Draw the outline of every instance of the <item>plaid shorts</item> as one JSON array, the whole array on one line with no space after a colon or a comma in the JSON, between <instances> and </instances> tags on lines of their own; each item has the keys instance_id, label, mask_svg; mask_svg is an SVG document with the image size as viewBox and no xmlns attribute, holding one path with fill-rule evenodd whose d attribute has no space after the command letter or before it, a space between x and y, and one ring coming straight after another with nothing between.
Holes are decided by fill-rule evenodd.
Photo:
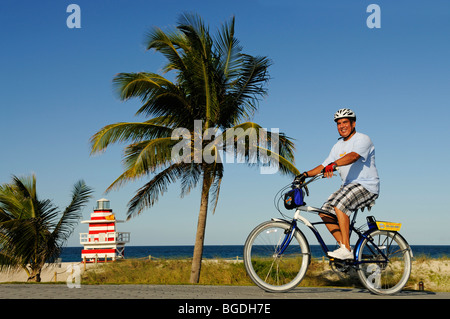
<instances>
[{"instance_id":1,"label":"plaid shorts","mask_svg":"<svg viewBox=\"0 0 450 319\"><path fill-rule=\"evenodd\" d=\"M334 207L336 207L347 215L349 216L355 211L359 209L363 210L367 207L369 210L375 203L375 201L379 196L370 192L361 185L356 183L353 183L343 186L338 190L332 194L330 196L327 201L323 204L322 209L335 215Z\"/></svg>"}]
</instances>

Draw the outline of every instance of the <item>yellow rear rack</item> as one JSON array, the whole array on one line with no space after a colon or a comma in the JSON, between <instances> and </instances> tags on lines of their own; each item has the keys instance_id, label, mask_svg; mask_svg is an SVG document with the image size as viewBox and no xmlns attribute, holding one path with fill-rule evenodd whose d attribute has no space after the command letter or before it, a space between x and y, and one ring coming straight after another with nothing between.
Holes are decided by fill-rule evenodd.
<instances>
[{"instance_id":1,"label":"yellow rear rack","mask_svg":"<svg viewBox=\"0 0 450 319\"><path fill-rule=\"evenodd\" d=\"M380 230L396 231L400 231L401 225L403 224L399 223L390 222L382 221L376 221L377 228Z\"/></svg>"}]
</instances>

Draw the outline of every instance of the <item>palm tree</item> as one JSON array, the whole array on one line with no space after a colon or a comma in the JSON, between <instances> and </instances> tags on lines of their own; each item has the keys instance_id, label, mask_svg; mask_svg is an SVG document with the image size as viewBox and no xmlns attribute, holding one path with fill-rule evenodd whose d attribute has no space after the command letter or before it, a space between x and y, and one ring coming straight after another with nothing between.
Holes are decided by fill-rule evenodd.
<instances>
[{"instance_id":1,"label":"palm tree","mask_svg":"<svg viewBox=\"0 0 450 319\"><path fill-rule=\"evenodd\" d=\"M28 276L28 281L40 282L41 270L47 262L52 263L58 258L62 249L81 216L79 212L87 202L90 197L91 191L82 181L77 182L73 187L71 203L61 213L55 205L49 200L42 200L37 196L36 178L33 174L31 177L20 178L13 176L11 183L0 185L0 270L11 270L21 268L25 270Z\"/></svg>"},{"instance_id":2,"label":"palm tree","mask_svg":"<svg viewBox=\"0 0 450 319\"><path fill-rule=\"evenodd\" d=\"M104 151L111 143L132 142L125 148L124 161L124 172L108 187L107 192L135 179L154 174L153 178L140 189L128 204L128 219L139 214L154 204L172 182L181 181L181 196L185 195L201 181L202 185L200 208L190 281L195 284L199 280L208 207L209 202L216 206L224 170L223 155L234 156L252 165L276 165L282 173L299 174L293 163L293 142L283 134L273 134L262 129L258 124L248 121L257 109L259 99L266 94L265 84L268 80L268 68L271 62L265 57L255 57L243 53L235 34L235 21L234 17L220 29L214 39L202 20L198 15L184 14L180 18L175 30L167 33L158 28L153 28L147 35L147 47L163 54L168 61L163 72L174 72L174 82L159 74L143 72L117 74L113 81L122 100L138 98L143 102L136 114L152 117L144 122L123 122L105 126L91 138L92 154ZM209 160L205 161L205 154L209 155Z\"/></svg>"}]
</instances>

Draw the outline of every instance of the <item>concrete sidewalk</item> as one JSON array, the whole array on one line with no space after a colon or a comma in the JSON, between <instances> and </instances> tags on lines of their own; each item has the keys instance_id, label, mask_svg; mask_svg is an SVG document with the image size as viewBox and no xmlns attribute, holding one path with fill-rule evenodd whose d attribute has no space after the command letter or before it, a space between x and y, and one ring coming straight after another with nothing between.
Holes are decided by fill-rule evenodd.
<instances>
[{"instance_id":1,"label":"concrete sidewalk","mask_svg":"<svg viewBox=\"0 0 450 319\"><path fill-rule=\"evenodd\" d=\"M329 288L321 288L299 287L287 293L267 293L255 286L214 286L192 285L82 285L78 288L70 288L65 284L42 284L0 284L0 299L116 299L181 299L185 300L194 299L284 299L387 299L450 299L450 293L437 293L422 291L404 291L394 296L382 296L374 295L363 289Z\"/></svg>"}]
</instances>

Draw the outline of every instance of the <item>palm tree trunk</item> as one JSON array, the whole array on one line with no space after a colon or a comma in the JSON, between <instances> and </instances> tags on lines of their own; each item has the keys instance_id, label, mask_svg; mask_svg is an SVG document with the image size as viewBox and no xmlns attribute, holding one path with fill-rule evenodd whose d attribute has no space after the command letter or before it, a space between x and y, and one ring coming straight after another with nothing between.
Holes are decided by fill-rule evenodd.
<instances>
[{"instance_id":1,"label":"palm tree trunk","mask_svg":"<svg viewBox=\"0 0 450 319\"><path fill-rule=\"evenodd\" d=\"M32 269L32 270L27 280L27 282L41 282L41 269Z\"/></svg>"},{"instance_id":2,"label":"palm tree trunk","mask_svg":"<svg viewBox=\"0 0 450 319\"><path fill-rule=\"evenodd\" d=\"M199 281L201 268L203 249L207 215L209 195L209 191L211 186L211 175L206 169L203 174L203 182L201 198L201 202L198 220L197 230L192 263L191 270L190 283L198 283Z\"/></svg>"},{"instance_id":3,"label":"palm tree trunk","mask_svg":"<svg viewBox=\"0 0 450 319\"><path fill-rule=\"evenodd\" d=\"M27 276L27 278L30 278L31 277L31 273L29 269L28 269L26 265L22 265L23 270L26 272Z\"/></svg>"}]
</instances>

